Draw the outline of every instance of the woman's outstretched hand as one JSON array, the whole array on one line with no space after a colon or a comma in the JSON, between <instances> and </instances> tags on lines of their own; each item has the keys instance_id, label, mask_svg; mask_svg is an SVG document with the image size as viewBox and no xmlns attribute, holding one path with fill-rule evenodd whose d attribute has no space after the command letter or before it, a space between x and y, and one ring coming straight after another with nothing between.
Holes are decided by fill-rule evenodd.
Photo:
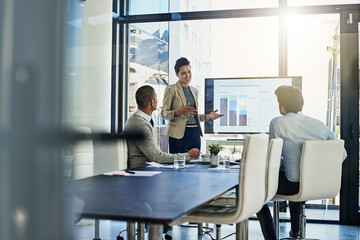
<instances>
[{"instance_id":1,"label":"woman's outstretched hand","mask_svg":"<svg viewBox=\"0 0 360 240\"><path fill-rule=\"evenodd\" d=\"M196 114L197 110L195 108L191 107L189 107L190 103L189 103L183 107L176 110L175 113L176 115L180 115L193 116Z\"/></svg>"},{"instance_id":2,"label":"woman's outstretched hand","mask_svg":"<svg viewBox=\"0 0 360 240\"><path fill-rule=\"evenodd\" d=\"M207 115L207 119L212 119L214 120L219 118L225 115L223 114L219 114L215 113L219 110L215 110L213 111L208 114Z\"/></svg>"}]
</instances>

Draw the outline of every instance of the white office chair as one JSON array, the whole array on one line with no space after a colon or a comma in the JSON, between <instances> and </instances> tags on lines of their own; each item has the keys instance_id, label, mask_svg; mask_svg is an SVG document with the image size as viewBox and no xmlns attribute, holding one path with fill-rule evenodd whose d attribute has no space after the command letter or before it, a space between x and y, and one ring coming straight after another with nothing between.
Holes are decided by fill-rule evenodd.
<instances>
[{"instance_id":1,"label":"white office chair","mask_svg":"<svg viewBox=\"0 0 360 240\"><path fill-rule=\"evenodd\" d=\"M277 190L280 165L281 161L281 156L283 144L283 139L281 138L270 139L267 157L266 178L266 191L264 202L264 204L268 203L275 195ZM212 204L217 205L236 205L236 192L232 191L232 192L222 195L219 199L215 200ZM247 236L247 226L245 225L243 230L246 231L245 236Z\"/></svg>"},{"instance_id":2,"label":"white office chair","mask_svg":"<svg viewBox=\"0 0 360 240\"><path fill-rule=\"evenodd\" d=\"M281 156L283 144L283 139L281 138L270 139L267 156L266 177L266 192L265 196L264 203L265 204L271 200L275 195L277 190L280 165L281 161ZM231 191L224 194L218 199L213 202L213 204L220 205L232 205L236 204L236 191Z\"/></svg>"},{"instance_id":3,"label":"white office chair","mask_svg":"<svg viewBox=\"0 0 360 240\"><path fill-rule=\"evenodd\" d=\"M115 140L111 142L99 142L95 141L94 148L94 175L102 174L106 172L117 170L122 170L127 168L127 144L125 139L118 139L120 140Z\"/></svg>"},{"instance_id":4,"label":"white office chair","mask_svg":"<svg viewBox=\"0 0 360 240\"><path fill-rule=\"evenodd\" d=\"M297 202L302 202L302 210L300 232L300 239L306 239L305 228L306 221L305 210L305 201L329 198L335 197L339 192L341 184L342 160L343 160L344 144L343 140L310 140L303 143L302 154L300 162L300 188L298 194L286 196L287 195L275 195L274 204L278 204L278 201L283 200L287 200ZM277 210L278 208L274 207L274 214L275 226L278 234L278 219L279 213Z\"/></svg>"},{"instance_id":5,"label":"white office chair","mask_svg":"<svg viewBox=\"0 0 360 240\"><path fill-rule=\"evenodd\" d=\"M270 141L269 146L268 158L266 176L266 195L265 199L264 204L268 203L275 195L277 191L278 187L279 171L280 170L281 156L283 144L283 139L281 138L275 138Z\"/></svg>"},{"instance_id":6,"label":"white office chair","mask_svg":"<svg viewBox=\"0 0 360 240\"><path fill-rule=\"evenodd\" d=\"M262 134L256 135L249 135L246 139L241 164L237 196L235 205L229 206L207 205L196 210L192 213L176 222L175 225L183 222L202 223L213 223L217 224L217 231L216 238L220 240L220 231L218 227L222 224L229 224L236 223L237 237L240 235L240 224L238 224L259 211L262 207L264 203L265 193L265 176L268 145L268 135Z\"/></svg>"},{"instance_id":7,"label":"white office chair","mask_svg":"<svg viewBox=\"0 0 360 240\"><path fill-rule=\"evenodd\" d=\"M266 187L267 185L266 192L266 197L264 203L265 204L267 204L276 194L278 187L279 174L281 161L281 156L283 144L283 139L281 138L275 138L270 141L269 148L268 159L267 174L266 178L267 180ZM277 239L279 235L278 230L279 229L276 229L276 233Z\"/></svg>"},{"instance_id":8,"label":"white office chair","mask_svg":"<svg viewBox=\"0 0 360 240\"><path fill-rule=\"evenodd\" d=\"M127 143L125 139L119 139L117 142L118 157L119 169L127 169L128 167L128 154Z\"/></svg>"}]
</instances>

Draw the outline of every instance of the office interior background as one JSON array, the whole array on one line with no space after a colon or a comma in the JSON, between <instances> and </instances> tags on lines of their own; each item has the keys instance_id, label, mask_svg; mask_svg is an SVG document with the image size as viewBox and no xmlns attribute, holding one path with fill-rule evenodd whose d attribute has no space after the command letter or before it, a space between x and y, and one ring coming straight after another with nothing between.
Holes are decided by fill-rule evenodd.
<instances>
[{"instance_id":1,"label":"office interior background","mask_svg":"<svg viewBox=\"0 0 360 240\"><path fill-rule=\"evenodd\" d=\"M28 1L20 0L2 0L0 7L0 239L50 239L64 239L73 221L73 200L71 192L73 145L89 136L77 134L79 127L87 130L100 145L107 145L97 138L99 133L121 133L125 121L136 109L134 94L138 87L148 84L156 89L159 101L159 108L154 114L157 144L163 151L167 151L167 138L163 136L167 124L160 116L161 104L165 87L178 81L173 69L176 60L183 55L190 60L193 74L191 85L199 89L199 112L204 113L204 79L211 77L256 77L301 76L305 102L303 113L321 120L344 140L348 156L343 165L342 187L338 198L308 203L313 208L333 210L327 215L311 216L310 220L322 222L334 222L347 225L359 225L359 6L359 0L245 0L241 1L191 0L69 0L65 1L47 0ZM206 134L202 139L202 152L206 152L207 141L218 141L228 138L242 138L238 135ZM92 175L101 173L104 163L96 157L97 147L94 143L94 163ZM228 146L223 154L236 155L242 150L236 146Z\"/></svg>"}]
</instances>

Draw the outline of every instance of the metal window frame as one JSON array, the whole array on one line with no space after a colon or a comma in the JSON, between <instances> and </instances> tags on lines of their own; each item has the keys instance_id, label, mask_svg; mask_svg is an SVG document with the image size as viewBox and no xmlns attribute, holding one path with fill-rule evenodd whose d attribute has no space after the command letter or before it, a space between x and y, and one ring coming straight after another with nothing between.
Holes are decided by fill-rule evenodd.
<instances>
[{"instance_id":1,"label":"metal window frame","mask_svg":"<svg viewBox=\"0 0 360 240\"><path fill-rule=\"evenodd\" d=\"M359 64L358 33L358 9L349 9L342 12L340 23L340 56L341 112L341 138L345 140L345 146L347 150L348 158L343 162L342 183L340 194L340 223L348 225L359 225L360 221L359 206L359 122ZM348 22L350 13L352 16L352 23ZM356 112L351 110L356 108Z\"/></svg>"}]
</instances>

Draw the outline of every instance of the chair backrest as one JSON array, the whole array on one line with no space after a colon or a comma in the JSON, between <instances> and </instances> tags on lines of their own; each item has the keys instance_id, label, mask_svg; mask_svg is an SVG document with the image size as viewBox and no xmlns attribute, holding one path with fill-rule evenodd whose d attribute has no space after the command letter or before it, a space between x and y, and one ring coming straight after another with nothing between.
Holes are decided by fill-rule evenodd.
<instances>
[{"instance_id":1,"label":"chair backrest","mask_svg":"<svg viewBox=\"0 0 360 240\"><path fill-rule=\"evenodd\" d=\"M119 170L127 169L128 167L128 154L127 141L124 139L119 139L117 143L117 147L119 159Z\"/></svg>"},{"instance_id":2,"label":"chair backrest","mask_svg":"<svg viewBox=\"0 0 360 240\"><path fill-rule=\"evenodd\" d=\"M267 160L266 182L266 194L264 203L266 203L272 199L275 195L277 191L278 187L278 182L280 166L282 149L283 145L283 139L281 138L270 139Z\"/></svg>"},{"instance_id":3,"label":"chair backrest","mask_svg":"<svg viewBox=\"0 0 360 240\"><path fill-rule=\"evenodd\" d=\"M236 221L234 217L234 222L240 222L246 219L260 210L264 204L265 194L265 184L266 166L268 147L268 134L257 134L255 135L250 135L246 138L240 168L239 185L238 190L236 216Z\"/></svg>"},{"instance_id":4,"label":"chair backrest","mask_svg":"<svg viewBox=\"0 0 360 240\"><path fill-rule=\"evenodd\" d=\"M300 166L300 187L298 200L302 201L329 198L335 197L338 193L340 189L341 183L342 162L343 158L344 144L344 140L308 140L310 141L305 141L303 145Z\"/></svg>"},{"instance_id":5,"label":"chair backrest","mask_svg":"<svg viewBox=\"0 0 360 240\"><path fill-rule=\"evenodd\" d=\"M122 170L127 168L127 145L126 140L120 139L113 142L95 142L94 153L94 173L95 175L116 170Z\"/></svg>"},{"instance_id":6,"label":"chair backrest","mask_svg":"<svg viewBox=\"0 0 360 240\"><path fill-rule=\"evenodd\" d=\"M74 156L73 165L72 170L73 168L73 179L78 179L93 176L94 168L94 162L93 141L91 140L83 140L78 142L74 145L73 156ZM80 133L91 134L91 129L88 127L77 126L79 127L75 127L75 131L76 131Z\"/></svg>"}]
</instances>

